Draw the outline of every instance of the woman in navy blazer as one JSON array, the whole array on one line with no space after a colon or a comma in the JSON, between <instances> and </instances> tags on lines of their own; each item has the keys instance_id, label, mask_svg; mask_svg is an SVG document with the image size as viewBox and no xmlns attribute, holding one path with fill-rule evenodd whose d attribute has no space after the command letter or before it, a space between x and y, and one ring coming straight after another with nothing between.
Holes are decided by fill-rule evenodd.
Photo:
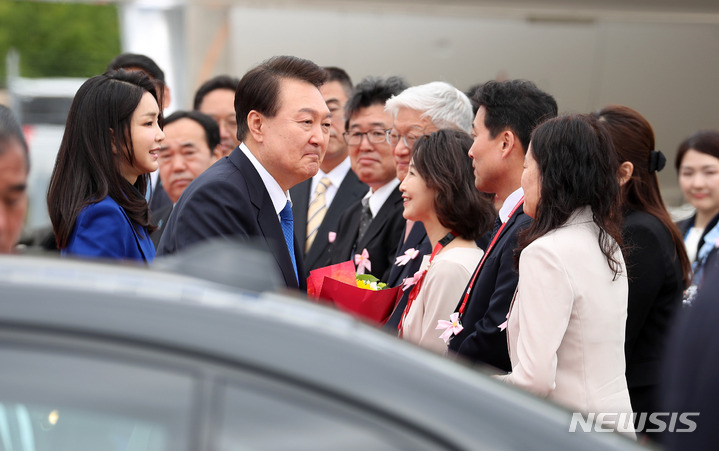
<instances>
[{"instance_id":1,"label":"woman in navy blazer","mask_svg":"<svg viewBox=\"0 0 719 451\"><path fill-rule=\"evenodd\" d=\"M144 197L149 173L157 169L157 152L164 137L160 126L162 116L153 82L143 72L128 72L120 70L93 77L83 84L74 98L68 117L64 136L59 150L48 193L48 207L57 243L63 255L68 255L151 262L156 254L150 236L149 208Z\"/></svg>"}]
</instances>

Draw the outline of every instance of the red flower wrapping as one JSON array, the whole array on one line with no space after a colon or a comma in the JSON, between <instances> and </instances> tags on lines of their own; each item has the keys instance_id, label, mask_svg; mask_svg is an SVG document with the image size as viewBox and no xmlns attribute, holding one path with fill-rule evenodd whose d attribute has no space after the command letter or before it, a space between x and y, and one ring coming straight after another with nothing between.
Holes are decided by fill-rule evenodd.
<instances>
[{"instance_id":1,"label":"red flower wrapping","mask_svg":"<svg viewBox=\"0 0 719 451\"><path fill-rule=\"evenodd\" d=\"M328 302L338 309L351 314L356 317L372 322L378 325L383 325L389 317L401 292L401 287L390 288L374 291L357 287L355 268L353 261L345 262L313 270L307 279L307 292L309 297L316 300Z\"/></svg>"}]
</instances>

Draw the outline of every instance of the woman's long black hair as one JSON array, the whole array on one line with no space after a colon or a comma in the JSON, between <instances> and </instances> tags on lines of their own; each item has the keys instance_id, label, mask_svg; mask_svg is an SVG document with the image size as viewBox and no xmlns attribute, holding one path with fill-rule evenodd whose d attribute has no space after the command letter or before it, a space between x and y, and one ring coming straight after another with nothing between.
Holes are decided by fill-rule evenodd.
<instances>
[{"instance_id":1,"label":"woman's long black hair","mask_svg":"<svg viewBox=\"0 0 719 451\"><path fill-rule=\"evenodd\" d=\"M548 120L537 127L532 134L530 148L540 172L541 192L534 219L530 226L518 235L518 247L515 253L515 266L519 264L521 251L536 239L562 226L576 210L586 206L591 207L594 221L599 229L599 246L615 276L621 272L622 264L613 256L622 246L621 229L622 222L620 188L617 175L619 163L611 138L595 117L588 115L567 115Z\"/></svg>"},{"instance_id":2,"label":"woman's long black hair","mask_svg":"<svg viewBox=\"0 0 719 451\"><path fill-rule=\"evenodd\" d=\"M149 178L147 174L141 175L132 186L123 176L120 170L123 158L131 167L135 159L131 136L131 119L143 95L148 91L157 100L154 83L143 72L128 72L120 70L89 78L80 88L75 96L68 114L65 130L51 179L47 197L49 212L59 249L67 246L79 213L88 205L109 196L123 208L131 220L140 226L151 228L149 218L149 209L144 196ZM162 124L162 115L160 111L160 124Z\"/></svg>"}]
</instances>

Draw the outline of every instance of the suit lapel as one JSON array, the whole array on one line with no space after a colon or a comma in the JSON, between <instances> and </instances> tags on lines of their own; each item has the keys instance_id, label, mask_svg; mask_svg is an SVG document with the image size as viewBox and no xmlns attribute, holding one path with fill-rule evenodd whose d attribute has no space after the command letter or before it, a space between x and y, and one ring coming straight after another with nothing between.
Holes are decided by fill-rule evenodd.
<instances>
[{"instance_id":1,"label":"suit lapel","mask_svg":"<svg viewBox=\"0 0 719 451\"><path fill-rule=\"evenodd\" d=\"M509 218L504 226L496 239L497 243L511 228L516 221L519 215L523 214L523 202Z\"/></svg>"},{"instance_id":2,"label":"suit lapel","mask_svg":"<svg viewBox=\"0 0 719 451\"><path fill-rule=\"evenodd\" d=\"M339 218L346 209L356 201L362 198L368 191L368 186L360 181L351 169L343 180L321 224L316 237L305 259L308 268L312 268L317 261L327 252L327 248L329 244L328 238L329 232L337 232L337 226Z\"/></svg>"},{"instance_id":3,"label":"suit lapel","mask_svg":"<svg viewBox=\"0 0 719 451\"><path fill-rule=\"evenodd\" d=\"M245 178L251 202L256 209L257 222L261 231L279 266L287 286L300 286L296 277L289 252L285 243L284 235L278 217L268 193L260 176L252 164L241 150L231 153L230 158ZM300 255L295 254L298 265L298 274L300 274ZM297 249L297 240L295 236L295 249Z\"/></svg>"},{"instance_id":4,"label":"suit lapel","mask_svg":"<svg viewBox=\"0 0 719 451\"><path fill-rule=\"evenodd\" d=\"M133 232L139 253L146 263L150 262L154 259L155 253L154 245L147 234L147 230L133 222L129 217L124 209L120 207L119 208ZM139 228L145 236L141 238Z\"/></svg>"}]
</instances>

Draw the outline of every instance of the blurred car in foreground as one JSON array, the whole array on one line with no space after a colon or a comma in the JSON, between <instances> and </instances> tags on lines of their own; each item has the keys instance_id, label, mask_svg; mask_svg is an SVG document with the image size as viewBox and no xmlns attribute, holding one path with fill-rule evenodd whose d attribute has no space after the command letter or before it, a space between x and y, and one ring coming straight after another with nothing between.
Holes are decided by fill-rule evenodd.
<instances>
[{"instance_id":1,"label":"blurred car in foreground","mask_svg":"<svg viewBox=\"0 0 719 451\"><path fill-rule=\"evenodd\" d=\"M56 450L438 450L625 450L639 447L615 433L569 433L570 414L457 363L413 347L342 314L287 294L245 291L190 277L142 268L30 256L0 256L0 408L0 449L31 451Z\"/></svg>"}]
</instances>

